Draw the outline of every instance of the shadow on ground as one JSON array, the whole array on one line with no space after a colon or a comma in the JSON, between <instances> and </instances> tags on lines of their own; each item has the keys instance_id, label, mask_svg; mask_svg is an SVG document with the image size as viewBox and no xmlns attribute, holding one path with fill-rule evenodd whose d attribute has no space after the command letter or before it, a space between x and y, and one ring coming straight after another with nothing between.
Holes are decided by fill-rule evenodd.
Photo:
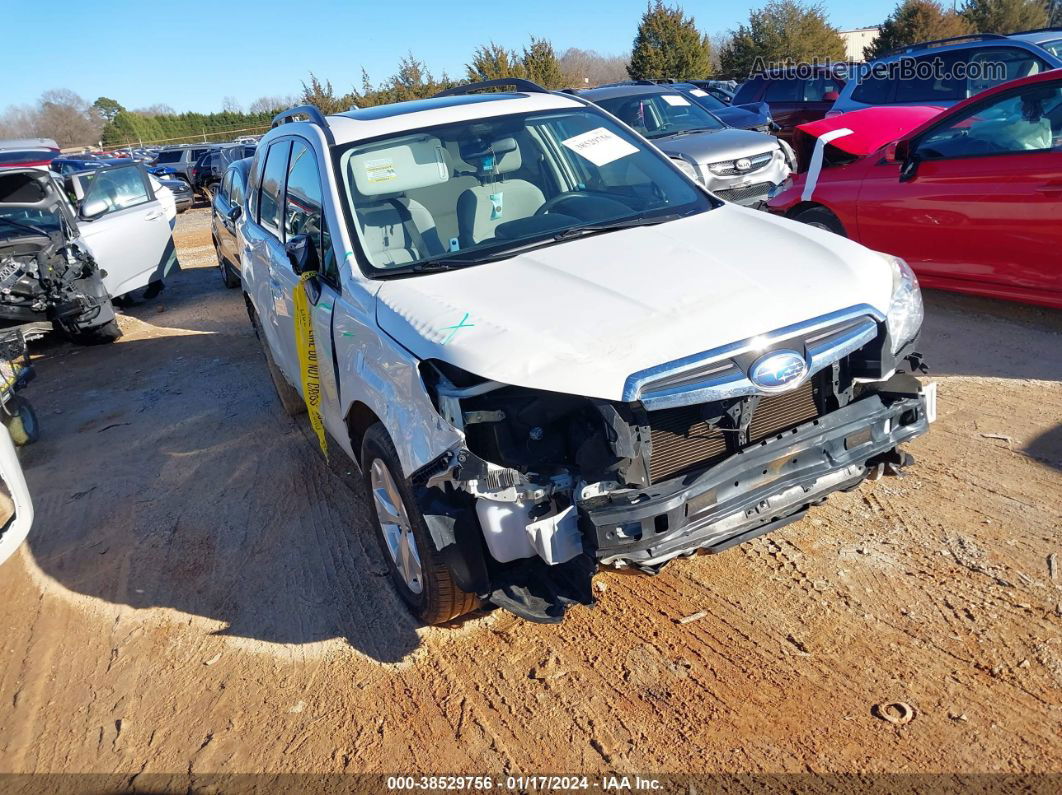
<instances>
[{"instance_id":1,"label":"shadow on ground","mask_svg":"<svg viewBox=\"0 0 1062 795\"><path fill-rule=\"evenodd\" d=\"M308 423L296 424L281 413L250 326L233 333L235 312L244 312L238 291L209 291L198 303L222 302L230 333L156 337L85 349L53 342L39 348L38 377L31 391L44 428L41 441L25 450L24 464L37 511L29 548L40 569L70 591L135 608L164 607L226 623L221 633L274 643L300 644L340 637L367 656L387 663L401 660L418 646L417 626L393 591L368 521L365 500L345 457L329 466L317 450ZM197 273L184 275L189 283L217 274Z\"/></svg>"}]
</instances>

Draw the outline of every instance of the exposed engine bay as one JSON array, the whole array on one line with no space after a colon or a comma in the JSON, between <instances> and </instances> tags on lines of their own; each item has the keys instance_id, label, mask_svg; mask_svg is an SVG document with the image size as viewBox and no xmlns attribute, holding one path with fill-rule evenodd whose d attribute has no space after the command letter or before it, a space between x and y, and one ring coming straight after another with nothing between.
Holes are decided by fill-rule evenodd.
<instances>
[{"instance_id":1,"label":"exposed engine bay","mask_svg":"<svg viewBox=\"0 0 1062 795\"><path fill-rule=\"evenodd\" d=\"M114 312L97 264L85 248L76 242L78 234L75 221L50 173L21 171L0 175L0 328L49 320L60 330L74 337L92 337L115 333Z\"/></svg>"},{"instance_id":2,"label":"exposed engine bay","mask_svg":"<svg viewBox=\"0 0 1062 795\"><path fill-rule=\"evenodd\" d=\"M795 389L774 394L752 394L650 410L641 401L617 402L534 390L483 380L436 359L421 363L421 374L442 418L464 433L465 442L413 476L416 494L431 535L462 587L533 621L559 621L570 604L594 602L589 579L600 564L654 574L670 560L702 551L717 552L802 517L807 508L837 490L854 488L869 475L893 474L910 460L896 445L924 431L934 410L916 378L897 369L916 371L922 367L917 353L893 358L882 331L877 340L815 372Z\"/></svg>"}]
</instances>

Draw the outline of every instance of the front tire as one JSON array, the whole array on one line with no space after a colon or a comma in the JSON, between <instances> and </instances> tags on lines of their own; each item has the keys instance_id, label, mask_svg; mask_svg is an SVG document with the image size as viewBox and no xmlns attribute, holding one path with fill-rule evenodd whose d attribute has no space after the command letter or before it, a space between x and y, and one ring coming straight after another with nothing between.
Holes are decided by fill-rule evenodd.
<instances>
[{"instance_id":1,"label":"front tire","mask_svg":"<svg viewBox=\"0 0 1062 795\"><path fill-rule=\"evenodd\" d=\"M31 404L24 398L18 395L12 395L3 407L2 416L3 423L7 428L15 445L21 447L36 442L40 437L40 428L37 416Z\"/></svg>"},{"instance_id":2,"label":"front tire","mask_svg":"<svg viewBox=\"0 0 1062 795\"><path fill-rule=\"evenodd\" d=\"M454 581L449 569L440 559L401 465L389 435L380 422L368 429L363 439L360 462L364 483L370 498L376 537L395 587L414 615L426 624L444 624L474 609L479 604L476 596L460 589Z\"/></svg>"},{"instance_id":3,"label":"front tire","mask_svg":"<svg viewBox=\"0 0 1062 795\"><path fill-rule=\"evenodd\" d=\"M795 214L792 219L833 233L847 238L844 226L834 213L822 206L817 206L806 209Z\"/></svg>"}]
</instances>

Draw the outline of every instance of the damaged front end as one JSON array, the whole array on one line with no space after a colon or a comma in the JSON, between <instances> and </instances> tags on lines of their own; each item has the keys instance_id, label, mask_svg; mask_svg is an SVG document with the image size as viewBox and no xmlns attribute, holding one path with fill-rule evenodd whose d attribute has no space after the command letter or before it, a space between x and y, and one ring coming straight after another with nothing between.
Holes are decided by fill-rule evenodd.
<instances>
[{"instance_id":1,"label":"damaged front end","mask_svg":"<svg viewBox=\"0 0 1062 795\"><path fill-rule=\"evenodd\" d=\"M0 172L0 328L47 321L75 338L114 321L113 307L95 259L77 242L79 234L75 218L49 172L22 169Z\"/></svg>"},{"instance_id":2,"label":"damaged front end","mask_svg":"<svg viewBox=\"0 0 1062 795\"><path fill-rule=\"evenodd\" d=\"M870 474L895 471L909 461L897 445L924 432L935 414L935 393L901 370L923 369L912 339L894 354L887 322L867 306L857 308L630 376L622 402L540 391L485 380L436 359L421 362L421 374L439 415L465 436L462 443L417 472L412 479L416 497L437 548L461 587L532 621L557 623L571 604L593 604L591 578L600 564L654 574L669 560L701 551L717 552L798 519L831 492L855 487ZM770 353L783 350L801 357L805 367L800 378L777 389L753 382L755 364Z\"/></svg>"}]
</instances>

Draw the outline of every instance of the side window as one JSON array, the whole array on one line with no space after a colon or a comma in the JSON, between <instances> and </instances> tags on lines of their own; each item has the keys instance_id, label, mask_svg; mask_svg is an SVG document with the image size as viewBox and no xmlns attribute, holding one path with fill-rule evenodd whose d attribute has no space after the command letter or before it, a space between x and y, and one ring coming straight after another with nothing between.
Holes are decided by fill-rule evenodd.
<instances>
[{"instance_id":1,"label":"side window","mask_svg":"<svg viewBox=\"0 0 1062 795\"><path fill-rule=\"evenodd\" d=\"M85 190L85 195L82 205L82 215L86 218L91 219L146 203L153 200L147 182L139 167L120 167L113 170L99 172L89 183Z\"/></svg>"},{"instance_id":2,"label":"side window","mask_svg":"<svg viewBox=\"0 0 1062 795\"><path fill-rule=\"evenodd\" d=\"M816 78L806 81L804 91L804 100L811 102L819 102L826 101L825 94L832 92L839 93L842 87L839 82L831 77L825 75L821 75Z\"/></svg>"},{"instance_id":3,"label":"side window","mask_svg":"<svg viewBox=\"0 0 1062 795\"><path fill-rule=\"evenodd\" d=\"M1021 91L971 109L929 133L918 142L917 151L922 158L931 159L1052 151L1062 151L1062 87L1032 85Z\"/></svg>"},{"instance_id":4,"label":"side window","mask_svg":"<svg viewBox=\"0 0 1062 795\"><path fill-rule=\"evenodd\" d=\"M859 83L852 92L851 99L856 102L871 105L888 104L893 81L886 77L887 73L877 76L869 72Z\"/></svg>"},{"instance_id":5,"label":"side window","mask_svg":"<svg viewBox=\"0 0 1062 795\"><path fill-rule=\"evenodd\" d=\"M244 200L244 188L242 176L237 170L230 170L229 173L231 185L230 190L230 203L233 205L242 205Z\"/></svg>"},{"instance_id":6,"label":"side window","mask_svg":"<svg viewBox=\"0 0 1062 795\"><path fill-rule=\"evenodd\" d=\"M769 82L764 96L764 101L771 102L784 102L801 101L804 87L804 81L793 79L786 78L774 80Z\"/></svg>"},{"instance_id":7,"label":"side window","mask_svg":"<svg viewBox=\"0 0 1062 795\"><path fill-rule=\"evenodd\" d=\"M739 87L732 101L733 104L742 104L752 102L757 100L765 82L763 77L756 77L745 82Z\"/></svg>"},{"instance_id":8,"label":"side window","mask_svg":"<svg viewBox=\"0 0 1062 795\"><path fill-rule=\"evenodd\" d=\"M954 102L966 97L966 81L958 76L959 71L954 68L956 63L965 60L968 51L932 54L918 57L914 66L915 76L910 79L897 79L893 101L898 104L928 102Z\"/></svg>"},{"instance_id":9,"label":"side window","mask_svg":"<svg viewBox=\"0 0 1062 795\"><path fill-rule=\"evenodd\" d=\"M312 150L301 142L294 142L292 146L285 199L284 221L287 240L298 234L308 235L313 241L321 261L321 274L336 283L338 273L329 235L325 227L322 200L322 188L316 159Z\"/></svg>"},{"instance_id":10,"label":"side window","mask_svg":"<svg viewBox=\"0 0 1062 795\"><path fill-rule=\"evenodd\" d=\"M265 150L261 154L255 157L250 166L246 191L247 199L247 211L251 219L257 221L261 179L261 171L264 166L265 156Z\"/></svg>"},{"instance_id":11,"label":"side window","mask_svg":"<svg viewBox=\"0 0 1062 795\"><path fill-rule=\"evenodd\" d=\"M224 176L220 193L226 201L231 203L231 172L226 172L225 176Z\"/></svg>"},{"instance_id":12,"label":"side window","mask_svg":"<svg viewBox=\"0 0 1062 795\"><path fill-rule=\"evenodd\" d=\"M1046 66L1044 61L1025 50L1014 47L997 47L975 50L969 59L970 70L966 90L967 98L1001 83L1036 74L1042 71Z\"/></svg>"},{"instance_id":13,"label":"side window","mask_svg":"<svg viewBox=\"0 0 1062 795\"><path fill-rule=\"evenodd\" d=\"M290 141L281 141L270 146L268 152L262 179L259 203L259 223L264 227L280 237L281 203L288 162L288 155L290 148Z\"/></svg>"},{"instance_id":14,"label":"side window","mask_svg":"<svg viewBox=\"0 0 1062 795\"><path fill-rule=\"evenodd\" d=\"M190 161L195 163L204 154L210 150L203 148L199 148L191 150Z\"/></svg>"},{"instance_id":15,"label":"side window","mask_svg":"<svg viewBox=\"0 0 1062 795\"><path fill-rule=\"evenodd\" d=\"M160 152L157 158L157 163L160 164L175 163L180 161L183 153L182 150L172 150Z\"/></svg>"}]
</instances>

